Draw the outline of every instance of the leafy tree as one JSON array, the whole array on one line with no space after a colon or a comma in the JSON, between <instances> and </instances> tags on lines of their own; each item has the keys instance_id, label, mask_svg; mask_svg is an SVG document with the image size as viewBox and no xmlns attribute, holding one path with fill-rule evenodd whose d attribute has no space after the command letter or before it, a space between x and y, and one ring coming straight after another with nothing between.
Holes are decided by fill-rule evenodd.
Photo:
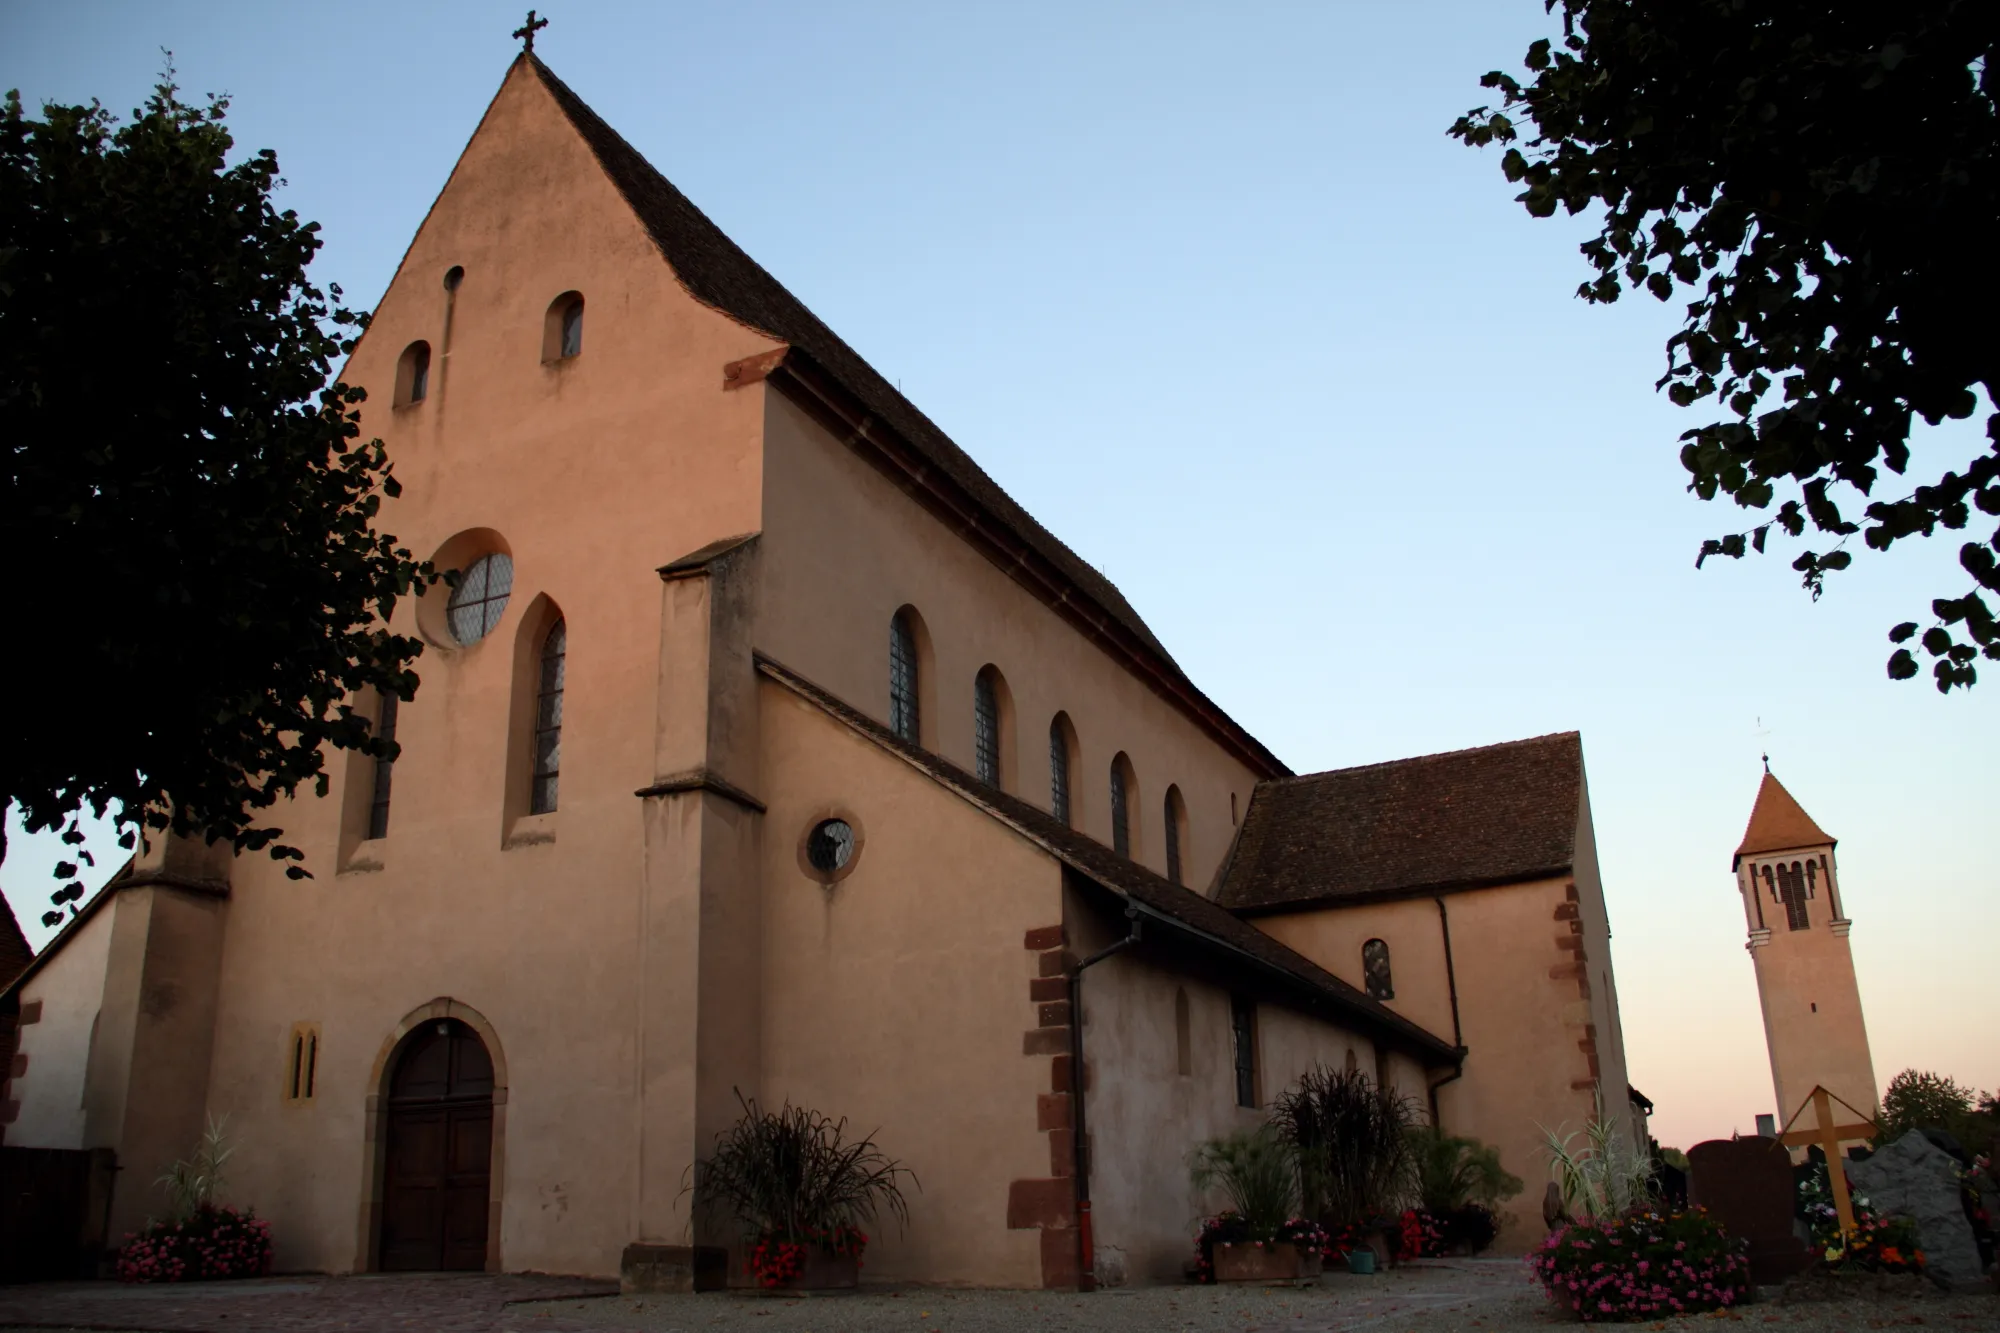
<instances>
[{"instance_id":1,"label":"leafy tree","mask_svg":"<svg viewBox=\"0 0 2000 1333\"><path fill-rule=\"evenodd\" d=\"M279 164L268 149L231 166L224 98L196 108L180 101L170 73L125 125L98 106L45 105L35 121L11 92L0 115L0 454L5 460L0 549L10 580L11 701L0 736L0 804L17 803L29 831L58 829L86 864L78 812L119 810L127 849L141 828L220 840L296 863L304 858L257 815L308 782L324 794L326 749L394 756L347 700L366 688L412 698L420 641L384 629L396 600L438 578L372 523L398 487L380 441L359 441L361 390L330 381L364 319L306 280L319 228L273 206ZM76 862L64 862L49 925L83 894Z\"/></svg>"},{"instance_id":2,"label":"leafy tree","mask_svg":"<svg viewBox=\"0 0 2000 1333\"><path fill-rule=\"evenodd\" d=\"M2000 512L2000 346L1989 327L2000 289L2000 169L1996 168L1995 48L2000 11L1990 0L1659 0L1544 0L1562 11L1562 38L1529 47L1527 82L1496 70L1481 81L1505 96L1502 108L1476 107L1449 130L1468 145L1507 144L1501 166L1531 216L1592 211L1602 226L1580 249L1596 273L1578 289L1587 302L1614 302L1628 286L1666 301L1684 287L1693 293L1658 384L1681 407L1711 400L1728 415L1684 433L1681 455L1694 493L1760 511L1785 498L1765 521L1704 543L1698 559L1763 551L1772 525L1797 538L1810 526L1835 544L1802 552L1794 564L1815 599L1827 574L1851 564L1850 537L1877 551ZM1984 593L2000 592L2000 530L1958 552L1971 589L1932 602L1933 624L1920 636L1940 692L1976 682L1975 658L2000 659L2000 628ZM1977 388L1985 390L1989 449L1898 498L1876 498L1882 470L1906 471L1913 415L1932 424L1978 411ZM1887 664L1892 679L1918 674L1911 649L1896 647ZM1914 620L1889 632L1899 646L1918 634Z\"/></svg>"},{"instance_id":3,"label":"leafy tree","mask_svg":"<svg viewBox=\"0 0 2000 1333\"><path fill-rule=\"evenodd\" d=\"M1972 1156L1990 1151L2000 1135L2000 1107L1993 1096L1984 1096L1945 1075L1913 1069L1905 1069L1892 1078L1883 1096L1878 1144L1891 1144L1913 1129L1931 1128L1946 1131Z\"/></svg>"}]
</instances>

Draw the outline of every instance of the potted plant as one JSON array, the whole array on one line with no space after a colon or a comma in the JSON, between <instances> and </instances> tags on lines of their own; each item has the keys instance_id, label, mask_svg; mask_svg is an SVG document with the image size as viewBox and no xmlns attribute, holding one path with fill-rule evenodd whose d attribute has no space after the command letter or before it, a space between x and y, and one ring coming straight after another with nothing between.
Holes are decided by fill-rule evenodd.
<instances>
[{"instance_id":1,"label":"potted plant","mask_svg":"<svg viewBox=\"0 0 2000 1333\"><path fill-rule=\"evenodd\" d=\"M1399 1249L1403 1208L1412 1191L1413 1165L1408 1133L1416 1122L1416 1104L1388 1089L1378 1089L1365 1074L1316 1066L1274 1101L1273 1130L1295 1155L1303 1211L1333 1237L1328 1257L1343 1257L1361 1244L1374 1251L1379 1265L1386 1265Z\"/></svg>"},{"instance_id":2,"label":"potted plant","mask_svg":"<svg viewBox=\"0 0 2000 1333\"><path fill-rule=\"evenodd\" d=\"M1327 1238L1315 1222L1298 1215L1298 1164L1288 1145L1267 1126L1250 1132L1212 1140L1196 1150L1190 1161L1190 1181L1198 1191L1219 1187L1233 1206L1205 1222L1198 1240L1198 1271L1207 1280L1221 1282L1286 1282L1318 1278Z\"/></svg>"},{"instance_id":3,"label":"potted plant","mask_svg":"<svg viewBox=\"0 0 2000 1333\"><path fill-rule=\"evenodd\" d=\"M732 1128L718 1135L712 1154L695 1165L693 1187L701 1204L730 1210L744 1229L746 1273L757 1286L778 1292L854 1288L869 1237L865 1228L885 1212L905 1226L909 1216L898 1178L917 1184L915 1174L881 1152L869 1136L849 1140L845 1122L787 1102L777 1112L766 1110L737 1093L744 1114Z\"/></svg>"}]
</instances>

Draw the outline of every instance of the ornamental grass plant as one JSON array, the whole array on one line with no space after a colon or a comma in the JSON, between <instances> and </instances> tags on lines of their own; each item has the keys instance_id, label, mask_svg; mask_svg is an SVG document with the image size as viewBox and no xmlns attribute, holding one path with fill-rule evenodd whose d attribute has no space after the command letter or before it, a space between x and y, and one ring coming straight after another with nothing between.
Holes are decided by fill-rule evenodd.
<instances>
[{"instance_id":1,"label":"ornamental grass plant","mask_svg":"<svg viewBox=\"0 0 2000 1333\"><path fill-rule=\"evenodd\" d=\"M1621 1215L1570 1222L1551 1232L1540 1248L1528 1256L1528 1264L1556 1304L1585 1322L1647 1320L1726 1309L1749 1300L1751 1284L1746 1244L1731 1238L1703 1209L1666 1213L1647 1208Z\"/></svg>"},{"instance_id":2,"label":"ornamental grass plant","mask_svg":"<svg viewBox=\"0 0 2000 1333\"><path fill-rule=\"evenodd\" d=\"M907 1226L908 1212L900 1181L919 1185L914 1173L880 1151L871 1136L849 1139L845 1117L836 1120L818 1111L785 1103L776 1111L767 1110L736 1093L743 1114L735 1125L717 1136L713 1151L693 1167L693 1188L701 1205L726 1209L741 1223L750 1246L749 1270L765 1285L778 1285L799 1275L809 1246L831 1256L852 1256L858 1265L869 1238L864 1228L884 1214Z\"/></svg>"},{"instance_id":3,"label":"ornamental grass plant","mask_svg":"<svg viewBox=\"0 0 2000 1333\"><path fill-rule=\"evenodd\" d=\"M1275 1100L1271 1125L1297 1157L1303 1211L1332 1231L1379 1220L1392 1232L1416 1185L1409 1133L1418 1121L1416 1104L1388 1089L1380 1089L1363 1073L1314 1066Z\"/></svg>"},{"instance_id":4,"label":"ornamental grass plant","mask_svg":"<svg viewBox=\"0 0 2000 1333\"><path fill-rule=\"evenodd\" d=\"M214 1202L224 1182L225 1167L234 1150L227 1132L227 1118L210 1117L196 1153L175 1163L154 1182L166 1190L172 1209L166 1220L149 1219L140 1232L128 1234L115 1262L118 1276L126 1282L172 1282L260 1276L271 1269L272 1251L270 1224L247 1209L241 1211Z\"/></svg>"}]
</instances>

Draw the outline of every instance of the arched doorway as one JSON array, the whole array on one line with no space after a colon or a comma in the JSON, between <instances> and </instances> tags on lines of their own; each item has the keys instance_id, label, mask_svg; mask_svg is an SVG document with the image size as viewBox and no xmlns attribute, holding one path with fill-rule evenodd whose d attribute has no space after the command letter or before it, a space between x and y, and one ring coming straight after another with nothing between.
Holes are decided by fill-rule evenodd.
<instances>
[{"instance_id":1,"label":"arched doorway","mask_svg":"<svg viewBox=\"0 0 2000 1333\"><path fill-rule=\"evenodd\" d=\"M455 1017L425 1021L410 1032L395 1057L387 1089L378 1269L386 1271L483 1270L487 1265L495 1084L492 1059L476 1031Z\"/></svg>"}]
</instances>

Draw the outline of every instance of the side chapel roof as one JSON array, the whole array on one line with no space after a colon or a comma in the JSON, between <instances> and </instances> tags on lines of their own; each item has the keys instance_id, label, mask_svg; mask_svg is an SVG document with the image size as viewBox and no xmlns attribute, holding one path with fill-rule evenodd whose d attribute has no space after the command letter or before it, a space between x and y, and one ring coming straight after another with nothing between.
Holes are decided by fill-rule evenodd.
<instances>
[{"instance_id":1,"label":"side chapel roof","mask_svg":"<svg viewBox=\"0 0 2000 1333\"><path fill-rule=\"evenodd\" d=\"M1216 898L1224 907L1250 914L1552 877L1572 870L1584 783L1580 734L1568 732L1478 748L1258 783Z\"/></svg>"},{"instance_id":2,"label":"side chapel roof","mask_svg":"<svg viewBox=\"0 0 2000 1333\"><path fill-rule=\"evenodd\" d=\"M1433 1064L1455 1064L1463 1055L1455 1046L1328 972L1267 933L1192 890L1165 879L1058 820L1045 811L985 783L937 755L912 744L817 685L761 653L757 655L758 671L852 730L1008 824L1085 877L1119 895L1148 915L1199 941L1226 960L1273 978L1317 1008L1329 1010L1361 1030Z\"/></svg>"},{"instance_id":3,"label":"side chapel roof","mask_svg":"<svg viewBox=\"0 0 2000 1333\"><path fill-rule=\"evenodd\" d=\"M525 53L517 59L526 61L639 218L682 285L699 301L801 352L876 420L886 425L984 514L986 522L1015 538L1053 568L1079 596L1119 626L1168 682L1257 769L1269 775L1289 774L1289 768L1196 688L1113 583L1035 520L920 410L732 240L535 56Z\"/></svg>"},{"instance_id":4,"label":"side chapel roof","mask_svg":"<svg viewBox=\"0 0 2000 1333\"><path fill-rule=\"evenodd\" d=\"M1821 845L1833 845L1836 840L1821 829L1768 769L1763 776L1744 836L1732 859L1732 870L1744 855Z\"/></svg>"},{"instance_id":5,"label":"side chapel roof","mask_svg":"<svg viewBox=\"0 0 2000 1333\"><path fill-rule=\"evenodd\" d=\"M0 992L5 992L17 976L26 970L33 958L33 952L9 904L4 898L0 898Z\"/></svg>"}]
</instances>

